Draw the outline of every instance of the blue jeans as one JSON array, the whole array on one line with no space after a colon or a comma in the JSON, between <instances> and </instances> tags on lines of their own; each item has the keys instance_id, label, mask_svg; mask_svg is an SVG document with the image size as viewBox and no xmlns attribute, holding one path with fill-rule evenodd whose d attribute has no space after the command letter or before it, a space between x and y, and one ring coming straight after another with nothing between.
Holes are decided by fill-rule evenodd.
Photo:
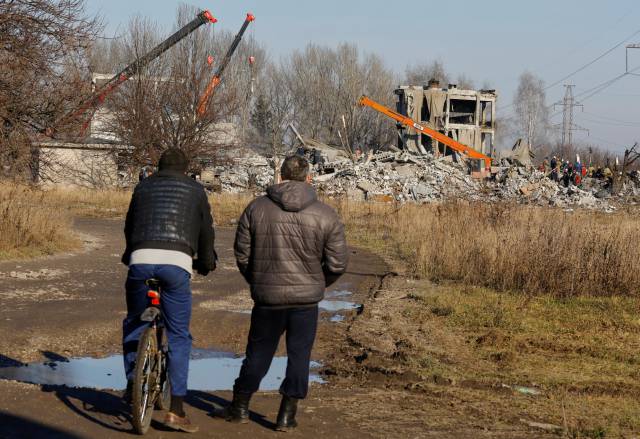
<instances>
[{"instance_id":1,"label":"blue jeans","mask_svg":"<svg viewBox=\"0 0 640 439\"><path fill-rule=\"evenodd\" d=\"M144 282L151 278L157 278L161 283L161 305L168 342L168 366L169 378L173 396L185 396L187 392L188 369L192 338L189 330L192 299L190 281L191 277L189 273L180 267L169 265L135 264L129 267L128 275L125 286L126 290L127 315L123 322L123 353L125 372L128 381L133 379L138 341L148 323L140 321L139 317L149 304L147 296L148 288Z\"/></svg>"}]
</instances>

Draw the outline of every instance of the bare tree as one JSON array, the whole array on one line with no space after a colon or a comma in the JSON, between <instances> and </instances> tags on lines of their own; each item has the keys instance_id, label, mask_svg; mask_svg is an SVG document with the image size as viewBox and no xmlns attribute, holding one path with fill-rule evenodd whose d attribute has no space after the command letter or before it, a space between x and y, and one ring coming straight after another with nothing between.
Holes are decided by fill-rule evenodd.
<instances>
[{"instance_id":1,"label":"bare tree","mask_svg":"<svg viewBox=\"0 0 640 439\"><path fill-rule=\"evenodd\" d=\"M38 152L32 145L35 135L51 125L77 103L83 90L88 91L86 48L95 38L100 26L96 18L87 16L84 10L84 0L0 0L0 121L0 160L3 164L2 175L28 175L34 177L38 170L36 165Z\"/></svg>"},{"instance_id":2,"label":"bare tree","mask_svg":"<svg viewBox=\"0 0 640 439\"><path fill-rule=\"evenodd\" d=\"M519 85L513 101L516 117L516 123L518 134L533 148L538 147L541 143L545 141L549 127L549 109L546 104L546 95L544 89L544 81L529 72L524 72L520 77Z\"/></svg>"},{"instance_id":3,"label":"bare tree","mask_svg":"<svg viewBox=\"0 0 640 439\"><path fill-rule=\"evenodd\" d=\"M309 44L303 52L296 51L292 54L283 75L291 91L293 102L294 121L305 135L330 144L343 145L349 150L375 148L386 145L394 140L393 125L382 122L379 114L357 106L357 102L360 96L365 94L382 103L392 105L394 80L392 72L387 69L381 59L374 55L362 55L356 46L351 44L343 44L334 49Z\"/></svg>"},{"instance_id":4,"label":"bare tree","mask_svg":"<svg viewBox=\"0 0 640 439\"><path fill-rule=\"evenodd\" d=\"M430 63L417 64L408 67L405 72L405 82L409 85L425 85L432 79L438 80L445 87L450 81L450 76L446 70L443 62L439 60L435 60Z\"/></svg>"},{"instance_id":5,"label":"bare tree","mask_svg":"<svg viewBox=\"0 0 640 439\"><path fill-rule=\"evenodd\" d=\"M284 62L279 64L269 63L266 67L258 85L260 91L255 104L251 119L257 142L266 145L273 159L274 181L278 179L280 159L289 151L290 145L285 144L285 135L289 124L293 121L294 103L292 92L286 76L287 66Z\"/></svg>"}]
</instances>

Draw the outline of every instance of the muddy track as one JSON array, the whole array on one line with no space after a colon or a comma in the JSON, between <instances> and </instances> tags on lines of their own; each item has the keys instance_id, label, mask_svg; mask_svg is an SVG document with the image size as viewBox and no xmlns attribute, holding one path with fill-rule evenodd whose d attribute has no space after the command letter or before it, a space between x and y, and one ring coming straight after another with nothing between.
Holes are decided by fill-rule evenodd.
<instances>
[{"instance_id":1,"label":"muddy track","mask_svg":"<svg viewBox=\"0 0 640 439\"><path fill-rule=\"evenodd\" d=\"M0 362L0 368L26 362L53 361L86 356L101 357L120 352L120 324L125 311L123 287L127 269L118 262L123 245L121 220L77 219L75 229L84 237L85 248L76 253L28 261L0 263ZM11 381L0 381L0 437L125 437L132 434L126 407L119 401L119 392L91 389L77 389L61 386L41 386ZM196 277L193 282L194 297L192 327L194 347L220 350L239 354L243 351L248 329L250 303L247 286L235 267L232 251L233 229L219 229L217 235L217 250L221 258L219 269L206 278ZM198 392L189 393L187 409L202 430L198 437L241 437L249 434L255 437L271 437L279 397L276 392L259 392L252 402L252 423L240 428L210 416L230 399L230 392ZM312 386L311 395L301 406L301 427L291 437L369 437L358 430L357 423L347 421L340 402L342 397L352 395L348 385L335 385L328 376L328 384ZM387 269L381 259L363 251L352 249L350 269L334 288L353 292L350 301L363 302L380 287ZM332 323L327 313L323 313L313 359L323 361L337 350L353 311L346 311L346 322ZM157 422L148 437L174 437L173 433L164 431Z\"/></svg>"}]
</instances>

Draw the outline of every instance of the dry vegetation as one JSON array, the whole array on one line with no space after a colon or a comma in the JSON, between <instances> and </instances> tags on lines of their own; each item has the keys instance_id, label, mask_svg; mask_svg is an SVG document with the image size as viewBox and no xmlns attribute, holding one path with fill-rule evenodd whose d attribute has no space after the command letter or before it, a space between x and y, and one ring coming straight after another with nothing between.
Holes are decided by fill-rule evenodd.
<instances>
[{"instance_id":1,"label":"dry vegetation","mask_svg":"<svg viewBox=\"0 0 640 439\"><path fill-rule=\"evenodd\" d=\"M391 205L328 200L336 207L347 226L350 241L370 248L388 257L401 259L412 275L438 282L448 280L505 291L512 291L536 294L551 294L557 297L577 295L636 295L640 289L640 274L636 268L640 250L636 240L640 233L640 223L633 212L610 214L586 211L568 212L556 209L530 208L516 205L451 203L439 205ZM130 191L112 190L68 189L60 188L41 191L13 185L3 185L1 191L13 210L18 198L31 194L23 203L38 208L17 210L33 219L44 206L62 216L124 217L131 195ZM249 195L212 194L210 200L217 226L231 226L253 197ZM60 225L54 239L60 239L69 220L56 222ZM34 241L16 240L31 246Z\"/></svg>"},{"instance_id":2,"label":"dry vegetation","mask_svg":"<svg viewBox=\"0 0 640 439\"><path fill-rule=\"evenodd\" d=\"M450 280L507 291L564 296L584 294L594 295L637 294L640 289L640 274L637 269L640 252L637 239L640 234L640 223L633 213L604 214L590 211L567 212L556 209L530 208L516 205L451 203L440 205L411 205L399 206L372 204L358 204L343 202L337 206L355 240L401 258L415 275L435 281Z\"/></svg>"},{"instance_id":3,"label":"dry vegetation","mask_svg":"<svg viewBox=\"0 0 640 439\"><path fill-rule=\"evenodd\" d=\"M402 393L407 406L400 418L380 409L374 421L366 414L373 409L368 403L352 405L354 419L368 419L363 429L375 431L381 436L414 427L419 431L440 431L443 437L460 437L446 432L489 429L499 437L523 437L528 430L528 437L541 437L546 434L572 438L635 437L640 430L639 374L640 324L636 315L640 300L635 297L580 297L560 298L502 293L483 288L433 284L426 280L408 280L402 276L385 281L384 287L365 303L365 312L348 324L343 344L335 358L326 362L334 374L360 383L360 388L375 395L376 389L384 389L389 394ZM476 437L481 435L470 433L466 437Z\"/></svg>"},{"instance_id":4,"label":"dry vegetation","mask_svg":"<svg viewBox=\"0 0 640 439\"><path fill-rule=\"evenodd\" d=\"M59 210L47 208L45 201L45 194L41 191L18 185L1 185L0 190L0 259L29 257L47 254L70 249L76 246L77 242L70 233L70 218Z\"/></svg>"}]
</instances>

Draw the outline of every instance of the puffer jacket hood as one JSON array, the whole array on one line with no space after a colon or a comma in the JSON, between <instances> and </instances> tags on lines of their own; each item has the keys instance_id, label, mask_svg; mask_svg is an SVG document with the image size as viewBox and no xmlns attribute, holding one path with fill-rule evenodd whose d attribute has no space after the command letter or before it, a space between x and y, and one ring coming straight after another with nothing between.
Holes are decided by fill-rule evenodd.
<instances>
[{"instance_id":1,"label":"puffer jacket hood","mask_svg":"<svg viewBox=\"0 0 640 439\"><path fill-rule=\"evenodd\" d=\"M334 209L318 200L314 187L303 182L288 181L269 188L266 196L259 197L248 205L238 222L234 249L238 268L250 285L253 301L260 306L291 307L316 304L323 299L326 286L336 281L346 269L348 261L348 251L343 225Z\"/></svg>"},{"instance_id":2,"label":"puffer jacket hood","mask_svg":"<svg viewBox=\"0 0 640 439\"><path fill-rule=\"evenodd\" d=\"M282 183L270 186L267 190L268 197L285 211L290 212L298 212L303 210L317 201L317 195L315 189L310 185L304 182L296 181L286 181Z\"/></svg>"}]
</instances>

